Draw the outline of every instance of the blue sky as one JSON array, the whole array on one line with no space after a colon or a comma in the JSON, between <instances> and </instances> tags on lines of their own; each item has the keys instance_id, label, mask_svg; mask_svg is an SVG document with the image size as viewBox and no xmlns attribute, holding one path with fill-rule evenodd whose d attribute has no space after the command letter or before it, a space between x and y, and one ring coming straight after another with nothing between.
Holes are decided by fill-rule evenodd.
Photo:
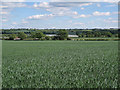
<instances>
[{"instance_id":1,"label":"blue sky","mask_svg":"<svg viewBox=\"0 0 120 90\"><path fill-rule=\"evenodd\" d=\"M1 18L2 24L2 28L40 28L38 29L45 28L81 28L109 28L113 27L117 28L118 26L118 4L116 3L98 2L88 2L90 3L84 2L62 2L22 2L17 3L11 2L4 2L1 7L2 9L1 16L2 14L2 20Z\"/></svg>"}]
</instances>

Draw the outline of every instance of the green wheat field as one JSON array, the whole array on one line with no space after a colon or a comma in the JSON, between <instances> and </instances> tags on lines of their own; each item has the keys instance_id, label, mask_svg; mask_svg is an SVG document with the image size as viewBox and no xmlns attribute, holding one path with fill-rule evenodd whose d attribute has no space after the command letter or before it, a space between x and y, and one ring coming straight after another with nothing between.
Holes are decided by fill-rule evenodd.
<instances>
[{"instance_id":1,"label":"green wheat field","mask_svg":"<svg viewBox=\"0 0 120 90\"><path fill-rule=\"evenodd\" d=\"M98 87L105 88L117 88L118 72L118 42L116 41L3 41L2 44L2 87L5 88L94 88Z\"/></svg>"}]
</instances>

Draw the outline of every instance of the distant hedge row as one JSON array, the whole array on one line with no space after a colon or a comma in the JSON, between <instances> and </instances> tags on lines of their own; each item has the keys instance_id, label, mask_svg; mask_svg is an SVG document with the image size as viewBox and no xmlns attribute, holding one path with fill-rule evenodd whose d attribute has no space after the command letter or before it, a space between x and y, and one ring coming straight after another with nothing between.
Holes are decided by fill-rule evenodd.
<instances>
[{"instance_id":1,"label":"distant hedge row","mask_svg":"<svg viewBox=\"0 0 120 90\"><path fill-rule=\"evenodd\" d=\"M86 38L84 39L65 39L68 40L81 41L119 41L120 39L119 38L117 39L101 39L103 38L99 39L93 39L89 38L91 39ZM39 40L47 40L45 39L38 39L28 38L23 40L27 41L31 41L32 39L32 41ZM52 40L54 39L49 39Z\"/></svg>"},{"instance_id":2,"label":"distant hedge row","mask_svg":"<svg viewBox=\"0 0 120 90\"><path fill-rule=\"evenodd\" d=\"M86 38L85 38L83 39L73 39L71 40L83 41L111 41L109 40L115 41L119 41L120 39L119 38L117 39L111 39L113 38L109 39L99 38L101 39L96 38L92 39L94 38L88 38L90 39Z\"/></svg>"}]
</instances>

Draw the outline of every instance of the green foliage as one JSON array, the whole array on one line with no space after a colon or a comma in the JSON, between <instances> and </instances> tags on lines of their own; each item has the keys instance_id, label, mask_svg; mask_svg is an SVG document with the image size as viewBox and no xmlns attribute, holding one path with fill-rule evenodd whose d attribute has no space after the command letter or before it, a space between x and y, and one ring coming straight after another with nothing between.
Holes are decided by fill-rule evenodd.
<instances>
[{"instance_id":1,"label":"green foliage","mask_svg":"<svg viewBox=\"0 0 120 90\"><path fill-rule=\"evenodd\" d=\"M118 35L118 30L116 29L2 29L2 34L6 34L4 35L11 34L17 34L19 32L23 32L28 35L29 39L30 37L29 36L30 34L32 38L36 38L35 33L37 32L41 32L45 34L58 34L59 31L66 31L69 33L67 34L74 35L78 35L80 37L114 37L112 36L117 37L118 37L117 33ZM60 39L65 39L63 37L65 36L58 38Z\"/></svg>"},{"instance_id":2,"label":"green foliage","mask_svg":"<svg viewBox=\"0 0 120 90\"><path fill-rule=\"evenodd\" d=\"M68 38L68 32L65 30L59 30L57 35L58 35L59 40L64 40Z\"/></svg>"},{"instance_id":3,"label":"green foliage","mask_svg":"<svg viewBox=\"0 0 120 90\"><path fill-rule=\"evenodd\" d=\"M78 37L86 37L86 35L82 33L83 34L79 34Z\"/></svg>"},{"instance_id":4,"label":"green foliage","mask_svg":"<svg viewBox=\"0 0 120 90\"><path fill-rule=\"evenodd\" d=\"M23 40L29 41L32 41L34 39L32 38L27 38Z\"/></svg>"},{"instance_id":5,"label":"green foliage","mask_svg":"<svg viewBox=\"0 0 120 90\"><path fill-rule=\"evenodd\" d=\"M42 40L42 41L47 39L44 38L46 37L43 37L39 39Z\"/></svg>"},{"instance_id":6,"label":"green foliage","mask_svg":"<svg viewBox=\"0 0 120 90\"><path fill-rule=\"evenodd\" d=\"M13 39L17 37L16 34L10 34L9 39L10 40L15 40Z\"/></svg>"},{"instance_id":7,"label":"green foliage","mask_svg":"<svg viewBox=\"0 0 120 90\"><path fill-rule=\"evenodd\" d=\"M72 39L68 37L67 40L72 40Z\"/></svg>"},{"instance_id":8,"label":"green foliage","mask_svg":"<svg viewBox=\"0 0 120 90\"><path fill-rule=\"evenodd\" d=\"M36 33L34 32L32 32L30 33L32 38L36 38Z\"/></svg>"},{"instance_id":9,"label":"green foliage","mask_svg":"<svg viewBox=\"0 0 120 90\"><path fill-rule=\"evenodd\" d=\"M37 32L35 35L36 38L41 38L45 36L42 32Z\"/></svg>"},{"instance_id":10,"label":"green foliage","mask_svg":"<svg viewBox=\"0 0 120 90\"><path fill-rule=\"evenodd\" d=\"M19 39L20 37L22 41L24 39L28 37L27 36L24 32L19 32L18 35Z\"/></svg>"},{"instance_id":11,"label":"green foliage","mask_svg":"<svg viewBox=\"0 0 120 90\"><path fill-rule=\"evenodd\" d=\"M50 40L51 38L49 36L45 36L45 40Z\"/></svg>"},{"instance_id":12,"label":"green foliage","mask_svg":"<svg viewBox=\"0 0 120 90\"><path fill-rule=\"evenodd\" d=\"M116 34L115 33L115 37L118 37L120 35Z\"/></svg>"},{"instance_id":13,"label":"green foliage","mask_svg":"<svg viewBox=\"0 0 120 90\"><path fill-rule=\"evenodd\" d=\"M2 44L2 84L3 88L117 88L118 80L118 42L116 41L103 41L99 42L95 41L85 41L87 42L81 41L31 41L3 41Z\"/></svg>"},{"instance_id":14,"label":"green foliage","mask_svg":"<svg viewBox=\"0 0 120 90\"><path fill-rule=\"evenodd\" d=\"M119 38L71 38L71 40L80 41L119 41Z\"/></svg>"},{"instance_id":15,"label":"green foliage","mask_svg":"<svg viewBox=\"0 0 120 90\"><path fill-rule=\"evenodd\" d=\"M60 40L60 36L55 36L51 38L53 39L51 40Z\"/></svg>"},{"instance_id":16,"label":"green foliage","mask_svg":"<svg viewBox=\"0 0 120 90\"><path fill-rule=\"evenodd\" d=\"M108 32L107 33L107 37L112 37L112 33Z\"/></svg>"}]
</instances>

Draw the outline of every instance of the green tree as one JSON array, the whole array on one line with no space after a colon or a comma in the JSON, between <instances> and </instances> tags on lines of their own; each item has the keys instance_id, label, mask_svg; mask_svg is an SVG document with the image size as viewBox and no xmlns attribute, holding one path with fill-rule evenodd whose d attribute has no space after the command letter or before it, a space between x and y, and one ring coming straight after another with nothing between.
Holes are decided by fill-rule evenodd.
<instances>
[{"instance_id":1,"label":"green tree","mask_svg":"<svg viewBox=\"0 0 120 90\"><path fill-rule=\"evenodd\" d=\"M100 37L101 35L102 34L98 31L96 32L94 32L94 36L96 37Z\"/></svg>"},{"instance_id":2,"label":"green tree","mask_svg":"<svg viewBox=\"0 0 120 90\"><path fill-rule=\"evenodd\" d=\"M41 38L45 36L42 32L37 32L35 35L36 38Z\"/></svg>"},{"instance_id":3,"label":"green tree","mask_svg":"<svg viewBox=\"0 0 120 90\"><path fill-rule=\"evenodd\" d=\"M24 39L28 37L27 36L24 32L19 32L18 35L19 39L20 37L22 41Z\"/></svg>"},{"instance_id":4,"label":"green tree","mask_svg":"<svg viewBox=\"0 0 120 90\"><path fill-rule=\"evenodd\" d=\"M31 38L36 38L36 33L34 32L29 33L31 34Z\"/></svg>"},{"instance_id":5,"label":"green tree","mask_svg":"<svg viewBox=\"0 0 120 90\"><path fill-rule=\"evenodd\" d=\"M115 33L115 37L118 37L120 35L116 34Z\"/></svg>"},{"instance_id":6,"label":"green tree","mask_svg":"<svg viewBox=\"0 0 120 90\"><path fill-rule=\"evenodd\" d=\"M59 30L57 36L58 34L59 40L64 40L68 38L68 32L65 30Z\"/></svg>"},{"instance_id":7,"label":"green tree","mask_svg":"<svg viewBox=\"0 0 120 90\"><path fill-rule=\"evenodd\" d=\"M80 31L76 31L76 35L79 35L77 36L81 35Z\"/></svg>"},{"instance_id":8,"label":"green tree","mask_svg":"<svg viewBox=\"0 0 120 90\"><path fill-rule=\"evenodd\" d=\"M18 37L15 35L17 34L10 34L9 40L14 40L14 38Z\"/></svg>"},{"instance_id":9,"label":"green tree","mask_svg":"<svg viewBox=\"0 0 120 90\"><path fill-rule=\"evenodd\" d=\"M112 33L111 32L107 32L107 35L108 37L112 37Z\"/></svg>"},{"instance_id":10,"label":"green tree","mask_svg":"<svg viewBox=\"0 0 120 90\"><path fill-rule=\"evenodd\" d=\"M47 40L50 40L50 37L49 36L45 36L46 41Z\"/></svg>"}]
</instances>

